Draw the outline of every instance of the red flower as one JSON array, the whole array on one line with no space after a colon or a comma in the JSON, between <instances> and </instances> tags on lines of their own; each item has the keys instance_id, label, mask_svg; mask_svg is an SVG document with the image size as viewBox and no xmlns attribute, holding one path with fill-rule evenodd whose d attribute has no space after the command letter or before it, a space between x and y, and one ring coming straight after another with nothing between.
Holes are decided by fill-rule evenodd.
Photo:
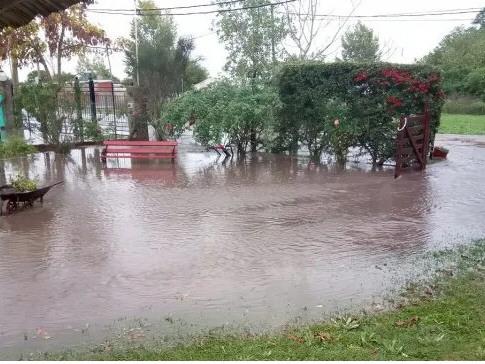
<instances>
[{"instance_id":1,"label":"red flower","mask_svg":"<svg viewBox=\"0 0 485 364\"><path fill-rule=\"evenodd\" d=\"M388 96L386 100L388 104L389 104L393 107L398 107L402 106L402 101L398 98L395 96Z\"/></svg>"},{"instance_id":2,"label":"red flower","mask_svg":"<svg viewBox=\"0 0 485 364\"><path fill-rule=\"evenodd\" d=\"M416 92L420 93L425 94L429 92L429 84L425 82L420 82L422 81L414 80L410 89L411 92Z\"/></svg>"},{"instance_id":3,"label":"red flower","mask_svg":"<svg viewBox=\"0 0 485 364\"><path fill-rule=\"evenodd\" d=\"M392 79L396 84L400 84L410 82L412 79L409 73L407 72L394 69L384 69L383 71L382 69L382 74L384 77Z\"/></svg>"},{"instance_id":4,"label":"red flower","mask_svg":"<svg viewBox=\"0 0 485 364\"><path fill-rule=\"evenodd\" d=\"M368 75L367 72L363 71L361 71L354 77L354 81L356 82L360 82L364 81L368 79Z\"/></svg>"}]
</instances>

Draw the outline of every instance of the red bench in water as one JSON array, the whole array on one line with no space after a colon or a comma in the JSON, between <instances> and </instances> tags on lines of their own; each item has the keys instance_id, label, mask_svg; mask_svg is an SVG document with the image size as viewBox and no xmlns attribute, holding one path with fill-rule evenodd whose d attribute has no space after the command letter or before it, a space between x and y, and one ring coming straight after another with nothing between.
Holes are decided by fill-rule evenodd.
<instances>
[{"instance_id":1,"label":"red bench in water","mask_svg":"<svg viewBox=\"0 0 485 364\"><path fill-rule=\"evenodd\" d=\"M139 141L117 140L104 141L104 147L102 154L102 159L105 160L110 157L113 158L123 158L144 159L167 158L174 159L176 156L176 148L178 143L175 141Z\"/></svg>"}]
</instances>

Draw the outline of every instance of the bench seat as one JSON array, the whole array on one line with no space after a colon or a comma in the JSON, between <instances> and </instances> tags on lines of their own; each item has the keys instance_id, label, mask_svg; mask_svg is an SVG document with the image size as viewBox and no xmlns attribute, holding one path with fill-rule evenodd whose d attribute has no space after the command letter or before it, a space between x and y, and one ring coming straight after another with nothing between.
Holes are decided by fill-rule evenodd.
<instances>
[{"instance_id":1,"label":"bench seat","mask_svg":"<svg viewBox=\"0 0 485 364\"><path fill-rule=\"evenodd\" d=\"M102 159L105 160L109 157L114 158L150 159L168 158L173 159L176 157L176 150L178 143L175 141L138 141L116 140L110 140L103 143L105 147L102 153Z\"/></svg>"}]
</instances>

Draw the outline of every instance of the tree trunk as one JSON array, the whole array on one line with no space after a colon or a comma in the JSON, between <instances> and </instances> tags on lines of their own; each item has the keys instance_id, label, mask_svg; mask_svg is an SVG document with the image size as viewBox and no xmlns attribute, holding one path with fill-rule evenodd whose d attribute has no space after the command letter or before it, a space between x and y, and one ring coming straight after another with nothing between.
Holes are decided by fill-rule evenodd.
<instances>
[{"instance_id":1,"label":"tree trunk","mask_svg":"<svg viewBox=\"0 0 485 364\"><path fill-rule=\"evenodd\" d=\"M66 26L62 25L61 31L57 47L57 78L60 79L62 68L61 70L62 64L62 51L64 38L65 32L65 27Z\"/></svg>"},{"instance_id":2,"label":"tree trunk","mask_svg":"<svg viewBox=\"0 0 485 364\"><path fill-rule=\"evenodd\" d=\"M49 80L53 79L52 78L49 68L43 54L42 53L38 48L35 48L35 51L37 55L38 60L42 65L44 69Z\"/></svg>"},{"instance_id":3,"label":"tree trunk","mask_svg":"<svg viewBox=\"0 0 485 364\"><path fill-rule=\"evenodd\" d=\"M347 160L346 156L339 154L337 154L336 157L336 161L338 166L341 167L345 167Z\"/></svg>"},{"instance_id":4,"label":"tree trunk","mask_svg":"<svg viewBox=\"0 0 485 364\"><path fill-rule=\"evenodd\" d=\"M129 95L133 98L134 104L133 112L131 116L129 121L130 125L129 126L130 131L129 140L149 140L148 129L148 122L147 101L146 92L143 88L134 86L128 88Z\"/></svg>"},{"instance_id":5,"label":"tree trunk","mask_svg":"<svg viewBox=\"0 0 485 364\"><path fill-rule=\"evenodd\" d=\"M251 152L256 152L257 150L257 144L258 146L256 132L255 130L251 130L250 141L251 148Z\"/></svg>"},{"instance_id":6,"label":"tree trunk","mask_svg":"<svg viewBox=\"0 0 485 364\"><path fill-rule=\"evenodd\" d=\"M17 57L11 55L10 61L11 61L12 81L12 83L15 91L18 86L19 82L18 70L19 66Z\"/></svg>"},{"instance_id":7,"label":"tree trunk","mask_svg":"<svg viewBox=\"0 0 485 364\"><path fill-rule=\"evenodd\" d=\"M296 155L298 152L299 147L298 142L298 137L293 137L291 141L289 147L289 151L291 155Z\"/></svg>"}]
</instances>

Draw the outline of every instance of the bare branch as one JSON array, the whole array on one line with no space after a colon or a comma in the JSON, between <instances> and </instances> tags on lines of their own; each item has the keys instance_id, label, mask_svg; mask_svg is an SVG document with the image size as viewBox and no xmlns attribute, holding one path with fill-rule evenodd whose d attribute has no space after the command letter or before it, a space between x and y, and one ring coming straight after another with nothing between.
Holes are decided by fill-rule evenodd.
<instances>
[{"instance_id":1,"label":"bare branch","mask_svg":"<svg viewBox=\"0 0 485 364\"><path fill-rule=\"evenodd\" d=\"M295 56L301 60L310 60L321 59L326 56L325 52L334 44L341 32L347 24L348 21L360 4L361 0L356 3L352 2L352 10L339 26L327 44L322 48L316 48L317 38L319 33L330 26L332 19L326 19L319 17L318 13L320 0L300 0L296 3L289 3L285 5L286 16L289 36L289 40L293 43L297 51L296 55L288 49L285 49L285 53L289 56Z\"/></svg>"}]
</instances>

